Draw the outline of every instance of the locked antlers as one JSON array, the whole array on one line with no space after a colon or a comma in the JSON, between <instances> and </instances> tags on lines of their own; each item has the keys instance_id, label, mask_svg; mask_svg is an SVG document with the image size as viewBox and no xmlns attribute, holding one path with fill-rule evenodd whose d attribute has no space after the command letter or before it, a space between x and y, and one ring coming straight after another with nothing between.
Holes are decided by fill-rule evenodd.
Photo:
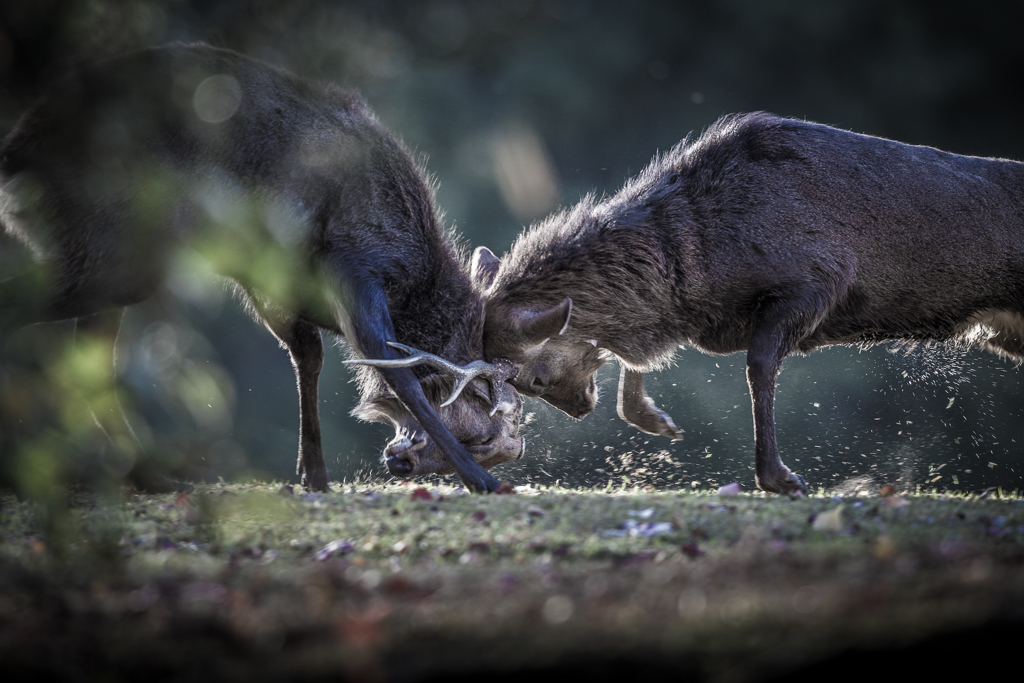
<instances>
[{"instance_id":1,"label":"locked antlers","mask_svg":"<svg viewBox=\"0 0 1024 683\"><path fill-rule=\"evenodd\" d=\"M360 364L375 367L410 367L422 364L430 365L455 377L456 383L452 393L440 406L447 406L454 402L472 379L479 377L486 379L491 383L492 415L498 410L499 392L495 390L500 383L515 378L518 369L511 361L504 359L496 359L492 364L479 359L464 366L460 366L435 355L395 342L386 342L390 346L411 355L405 358L387 360L383 359L356 359L343 361L347 364Z\"/></svg>"}]
</instances>

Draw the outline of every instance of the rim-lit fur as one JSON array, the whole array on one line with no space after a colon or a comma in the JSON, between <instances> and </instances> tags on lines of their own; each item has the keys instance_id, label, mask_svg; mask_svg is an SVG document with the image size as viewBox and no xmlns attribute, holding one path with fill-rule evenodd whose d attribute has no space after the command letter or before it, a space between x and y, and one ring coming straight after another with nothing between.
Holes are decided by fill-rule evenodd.
<instances>
[{"instance_id":1,"label":"rim-lit fur","mask_svg":"<svg viewBox=\"0 0 1024 683\"><path fill-rule=\"evenodd\" d=\"M753 401L757 481L766 491L806 491L802 478L790 472L779 459L774 430L774 381L785 355L833 344L871 344L888 340L909 345L935 342L979 344L1020 362L1024 354L1024 163L964 156L760 113L722 117L702 135L658 156L615 195L599 200L592 196L526 230L498 265L492 263L486 287L485 355L504 355L523 365L516 385L528 393L531 379L543 375L545 400L576 416L579 396L586 396L603 351L619 359L629 391L620 393L620 413L646 431L677 437L674 424L642 394L642 372L663 366L683 343L714 355L747 350L747 375ZM566 300L572 300L567 330L545 340L523 334L523 321L567 309Z\"/></svg>"}]
</instances>

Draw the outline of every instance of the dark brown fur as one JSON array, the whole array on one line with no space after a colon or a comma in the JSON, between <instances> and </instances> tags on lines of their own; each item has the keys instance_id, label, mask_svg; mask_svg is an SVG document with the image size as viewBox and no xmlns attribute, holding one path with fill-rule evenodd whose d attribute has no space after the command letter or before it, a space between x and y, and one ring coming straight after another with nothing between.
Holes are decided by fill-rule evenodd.
<instances>
[{"instance_id":1,"label":"dark brown fur","mask_svg":"<svg viewBox=\"0 0 1024 683\"><path fill-rule=\"evenodd\" d=\"M976 343L1020 362L1024 352L1024 163L968 157L760 113L723 117L696 140L686 140L651 164L614 196L598 201L592 197L528 230L500 263L487 250L478 250L474 266L487 297L485 352L523 364L515 386L577 416L593 407L593 372L603 353L617 356L623 367L618 412L645 431L678 438L672 421L643 395L643 372L664 365L681 343L715 355L747 350L747 376L753 401L757 483L765 491L807 490L802 478L787 469L778 456L773 418L775 378L786 355L832 344L869 344L882 341Z\"/></svg>"},{"instance_id":2,"label":"dark brown fur","mask_svg":"<svg viewBox=\"0 0 1024 683\"><path fill-rule=\"evenodd\" d=\"M315 84L232 52L201 45L178 45L144 51L71 74L23 116L0 150L0 217L9 232L31 246L40 261L32 273L0 283L0 337L19 326L41 321L119 315L121 308L149 297L165 278L174 251L185 246L205 256L216 272L236 281L250 307L289 351L298 378L301 422L298 469L306 486L323 491L328 485L317 410L317 378L324 360L320 328L342 336L355 357L398 358L387 342L398 341L462 364L482 357L482 301L469 280L465 255L443 230L422 172L357 94ZM432 466L400 474L456 470L472 490L494 490L499 484L466 451L441 420L419 386L429 369L357 369L364 404L390 396L389 410L363 411L359 414L390 422L440 450ZM508 459L522 453L517 400L503 403L506 413L487 416L491 403L469 394L445 415L458 420L459 439L473 446L490 437ZM201 83L214 83L212 111L201 104ZM219 121L216 106L229 108L234 101L238 109ZM252 264L275 263L269 272Z\"/></svg>"}]
</instances>

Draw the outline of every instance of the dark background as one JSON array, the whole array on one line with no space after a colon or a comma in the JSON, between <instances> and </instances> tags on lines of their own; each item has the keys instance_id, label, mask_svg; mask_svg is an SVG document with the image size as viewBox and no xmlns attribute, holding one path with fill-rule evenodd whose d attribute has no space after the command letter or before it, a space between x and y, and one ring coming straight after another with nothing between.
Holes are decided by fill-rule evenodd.
<instances>
[{"instance_id":1,"label":"dark background","mask_svg":"<svg viewBox=\"0 0 1024 683\"><path fill-rule=\"evenodd\" d=\"M1020 47L1022 3L834 1L614 2L571 0L484 2L136 1L8 0L0 5L0 132L5 133L43 87L72 64L171 41L205 41L277 64L300 74L360 90L385 124L422 156L438 184L437 201L469 246L484 244L502 254L526 224L590 191L612 193L654 155L727 113L757 109L970 155L1024 159L1024 136L1018 124L1024 97L1024 51ZM943 488L1021 487L1024 410L1018 368L991 355L954 349L922 349L909 353L880 348L835 348L789 359L779 380L777 412L779 443L785 461L815 484L855 491L885 482ZM129 312L120 342L120 372L134 392L145 431L174 450L199 476L247 477L252 470L291 478L297 439L297 404L291 367L271 336L246 318L218 283L179 279L162 296ZM644 437L614 417L615 367L600 373L605 397L597 412L578 424L539 401L527 400L527 457L495 473L515 483L718 485L735 480L753 487L752 428L741 355L712 357L681 349L674 368L650 377L649 390L686 433L680 444ZM386 476L377 458L389 431L348 417L356 398L339 353L331 353L320 383L326 454L332 477ZM17 247L0 235L0 269L15 263ZM18 334L50 334L38 328Z\"/></svg>"}]
</instances>

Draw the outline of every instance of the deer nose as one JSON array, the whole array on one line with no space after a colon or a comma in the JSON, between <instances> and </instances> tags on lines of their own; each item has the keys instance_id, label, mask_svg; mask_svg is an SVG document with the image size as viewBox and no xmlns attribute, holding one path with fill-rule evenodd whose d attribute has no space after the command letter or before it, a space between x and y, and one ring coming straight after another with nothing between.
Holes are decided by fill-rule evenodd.
<instances>
[{"instance_id":1,"label":"deer nose","mask_svg":"<svg viewBox=\"0 0 1024 683\"><path fill-rule=\"evenodd\" d=\"M404 430L386 446L384 454L386 467L393 476L406 477L413 474L419 461L419 451L426 447L428 438L423 434L415 432L409 433Z\"/></svg>"},{"instance_id":2,"label":"deer nose","mask_svg":"<svg viewBox=\"0 0 1024 683\"><path fill-rule=\"evenodd\" d=\"M389 471L393 476L406 477L410 475L413 471L414 467L413 463L401 456L393 456L387 459L386 464Z\"/></svg>"}]
</instances>

